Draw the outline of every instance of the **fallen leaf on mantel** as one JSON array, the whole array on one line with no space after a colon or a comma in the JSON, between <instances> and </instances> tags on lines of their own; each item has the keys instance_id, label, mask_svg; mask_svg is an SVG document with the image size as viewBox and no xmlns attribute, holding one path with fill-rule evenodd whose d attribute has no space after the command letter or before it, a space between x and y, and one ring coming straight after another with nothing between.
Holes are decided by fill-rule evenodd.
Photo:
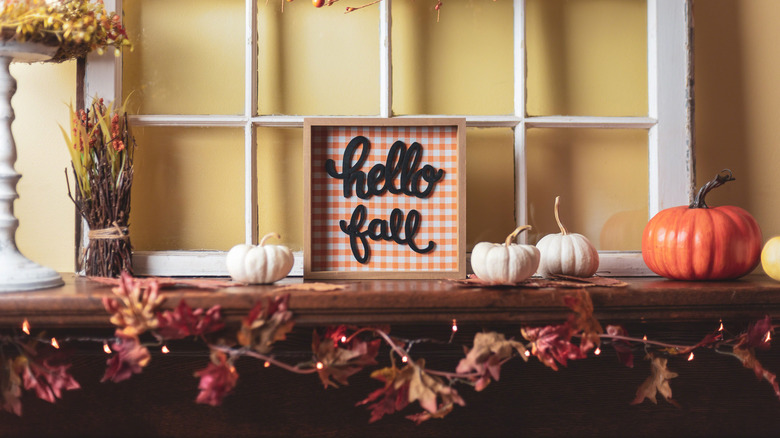
<instances>
[{"instance_id":1,"label":"fallen leaf on mantel","mask_svg":"<svg viewBox=\"0 0 780 438\"><path fill-rule=\"evenodd\" d=\"M590 278L584 278L564 276L558 276L554 279L540 279L532 278L521 282L510 284L499 284L487 282L480 279L475 275L471 275L466 279L450 280L459 285L464 287L517 288L532 288L536 289L545 288L572 288L595 287L622 287L627 286L627 283L615 279L595 276Z\"/></svg>"},{"instance_id":2,"label":"fallen leaf on mantel","mask_svg":"<svg viewBox=\"0 0 780 438\"><path fill-rule=\"evenodd\" d=\"M628 285L628 284L620 280L613 278L594 276L586 278L577 277L561 275L554 275L555 279L559 279L569 281L579 282L595 286L608 287L624 287Z\"/></svg>"},{"instance_id":3,"label":"fallen leaf on mantel","mask_svg":"<svg viewBox=\"0 0 780 438\"><path fill-rule=\"evenodd\" d=\"M292 290L301 291L324 292L339 290L342 290L346 288L347 285L327 283L315 282L313 283L307 283L293 284L282 286L276 289L275 288L275 292Z\"/></svg>"},{"instance_id":4,"label":"fallen leaf on mantel","mask_svg":"<svg viewBox=\"0 0 780 438\"><path fill-rule=\"evenodd\" d=\"M157 282L160 288L171 288L181 286L203 289L214 290L226 287L244 286L246 284L222 280L199 279L148 277L146 278L135 278L134 281L140 284L140 288L148 288L152 282ZM105 285L116 286L120 285L120 280L116 278L104 277L99 277L87 276L88 279Z\"/></svg>"}]
</instances>

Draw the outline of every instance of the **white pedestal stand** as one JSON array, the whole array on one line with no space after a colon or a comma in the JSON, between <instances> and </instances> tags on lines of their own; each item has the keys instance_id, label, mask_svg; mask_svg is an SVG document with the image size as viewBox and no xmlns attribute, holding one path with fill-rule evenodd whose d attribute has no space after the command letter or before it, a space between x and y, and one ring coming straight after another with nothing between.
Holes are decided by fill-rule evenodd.
<instances>
[{"instance_id":1,"label":"white pedestal stand","mask_svg":"<svg viewBox=\"0 0 780 438\"><path fill-rule=\"evenodd\" d=\"M65 283L54 270L39 265L24 257L19 251L15 242L15 233L20 223L14 215L13 203L19 197L15 187L21 176L14 167L17 158L15 142L11 130L11 125L14 119L14 112L10 101L16 91L16 81L11 75L9 69L11 62L15 61L27 63L45 61L53 56L58 48L32 43L0 42L0 292L32 290L59 286Z\"/></svg>"}]
</instances>

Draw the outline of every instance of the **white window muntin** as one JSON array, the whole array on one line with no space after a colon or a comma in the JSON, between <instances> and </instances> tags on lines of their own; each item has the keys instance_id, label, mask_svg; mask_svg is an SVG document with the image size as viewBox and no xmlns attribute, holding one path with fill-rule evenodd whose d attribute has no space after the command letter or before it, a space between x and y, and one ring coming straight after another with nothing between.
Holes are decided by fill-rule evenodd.
<instances>
[{"instance_id":1,"label":"white window muntin","mask_svg":"<svg viewBox=\"0 0 780 438\"><path fill-rule=\"evenodd\" d=\"M527 223L527 191L525 146L526 130L532 128L647 129L649 174L648 210L650 217L662 209L688 203L693 193L694 168L693 147L693 113L691 40L690 36L692 20L690 2L674 0L647 0L648 117L619 117L557 116L527 117L526 109L525 0L512 0L514 8L514 114L509 116L465 115L467 127L511 127L514 131L516 197L515 202L517 224ZM303 127L303 116L274 115L270 116L257 116L257 1L245 0L245 78L244 113L239 116L209 115L141 115L130 118L134 126L240 127L244 129L245 171L245 242L257 244L257 198L256 156L257 127ZM134 253L134 263L137 273L152 275L227 275L222 251L155 251ZM99 95L111 100L122 96L122 59L107 55L90 55L86 63L85 96ZM392 114L392 58L391 15L392 2L409 0L382 0L379 5L380 85L380 117L397 117ZM638 251L601 251L600 273L611 275L650 275ZM297 253L292 275L302 275L302 255ZM123 0L105 0L108 10L121 10Z\"/></svg>"}]
</instances>

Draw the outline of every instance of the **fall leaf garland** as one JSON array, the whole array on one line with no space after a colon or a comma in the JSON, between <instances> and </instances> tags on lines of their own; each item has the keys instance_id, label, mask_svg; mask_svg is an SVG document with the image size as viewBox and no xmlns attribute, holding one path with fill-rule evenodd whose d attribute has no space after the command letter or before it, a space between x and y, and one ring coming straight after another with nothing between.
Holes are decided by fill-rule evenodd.
<instances>
[{"instance_id":1,"label":"fall leaf garland","mask_svg":"<svg viewBox=\"0 0 780 438\"><path fill-rule=\"evenodd\" d=\"M348 385L349 379L362 371L379 365L377 359L383 344L389 347L390 365L372 370L370 376L382 385L356 404L370 411L369 422L379 421L386 415L397 414L415 403L421 409L405 417L417 423L447 416L456 406L465 406L465 401L456 387L460 383L482 392L490 383L499 381L502 366L517 357L527 361L532 355L555 372L572 361L599 354L602 346L612 346L619 362L629 367L634 367L634 353L642 350L649 365L649 376L638 386L632 405L648 400L656 404L659 393L668 403L680 406L672 396L671 381L680 375L669 367L670 359L693 354L694 350L710 349L735 358L769 384L780 399L780 388L775 374L764 368L755 351L768 349L774 328L768 316L751 324L746 332L736 336L724 336L722 329L706 335L695 345L678 345L630 337L622 326L608 325L605 331L593 315L593 305L587 292L583 288L566 295L563 303L573 311L562 324L521 328L522 341L496 332L478 332L453 372L429 369L424 358L410 358L411 347L421 342L436 342L430 339L403 339L391 336L389 327L357 327L342 325L314 331L312 337L312 360L290 365L271 355L275 344L284 340L294 325L288 294L258 301L242 321L234 341L225 341L225 326L219 305L204 309L193 309L183 300L171 310L160 310L165 298L160 292L160 283L153 280L137 280L125 272L112 288L113 296L104 298L103 303L116 327L114 338L100 340L110 354L102 381L120 382L142 372L151 360L149 345L141 340L142 335L151 336L159 346L170 340L190 338L203 342L208 349L208 364L193 374L198 380L197 403L219 406L236 387L240 377L234 364L242 357L250 357L298 374L317 374L324 388ZM28 336L0 336L1 345L15 348L0 348L0 405L4 410L21 416L23 391L33 391L39 398L54 403L66 391L80 388L79 384L69 373L69 366L56 340ZM60 344L81 339L62 339Z\"/></svg>"}]
</instances>

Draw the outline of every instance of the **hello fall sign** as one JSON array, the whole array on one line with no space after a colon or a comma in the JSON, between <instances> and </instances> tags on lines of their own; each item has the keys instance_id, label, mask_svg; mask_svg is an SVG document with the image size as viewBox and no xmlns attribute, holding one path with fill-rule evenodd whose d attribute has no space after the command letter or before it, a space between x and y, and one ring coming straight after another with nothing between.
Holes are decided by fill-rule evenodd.
<instances>
[{"instance_id":1,"label":"hello fall sign","mask_svg":"<svg viewBox=\"0 0 780 438\"><path fill-rule=\"evenodd\" d=\"M461 118L413 118L407 119L317 118L305 120L304 126L306 215L305 220L304 277L311 278L465 278L465 120Z\"/></svg>"}]
</instances>

